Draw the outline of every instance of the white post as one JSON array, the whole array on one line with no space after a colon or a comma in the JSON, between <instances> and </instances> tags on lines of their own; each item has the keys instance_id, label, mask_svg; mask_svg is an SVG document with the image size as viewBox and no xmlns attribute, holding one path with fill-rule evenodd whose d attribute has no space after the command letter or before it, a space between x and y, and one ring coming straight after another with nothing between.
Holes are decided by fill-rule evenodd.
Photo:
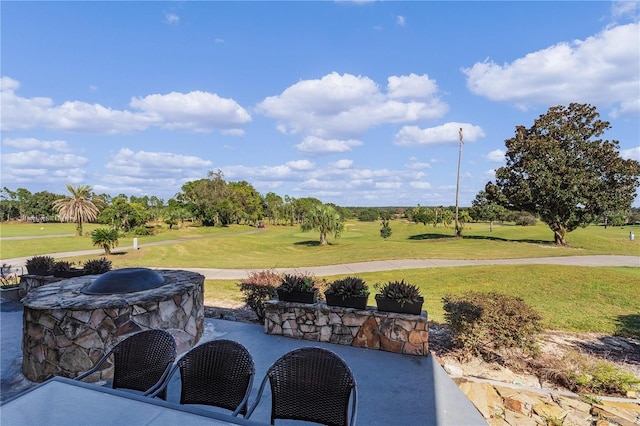
<instances>
[{"instance_id":1,"label":"white post","mask_svg":"<svg viewBox=\"0 0 640 426\"><path fill-rule=\"evenodd\" d=\"M133 246L134 250L138 250L138 238L133 238Z\"/></svg>"}]
</instances>

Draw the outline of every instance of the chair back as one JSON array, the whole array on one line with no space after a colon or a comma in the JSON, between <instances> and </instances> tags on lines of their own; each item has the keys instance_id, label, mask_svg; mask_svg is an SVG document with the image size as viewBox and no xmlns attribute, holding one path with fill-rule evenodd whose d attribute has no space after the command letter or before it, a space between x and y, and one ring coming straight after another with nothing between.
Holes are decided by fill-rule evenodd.
<instances>
[{"instance_id":1,"label":"chair back","mask_svg":"<svg viewBox=\"0 0 640 426\"><path fill-rule=\"evenodd\" d=\"M203 404L215 406L234 411L233 415L246 412L248 396L252 385L255 372L254 362L248 350L238 342L223 339L205 342L193 348L176 362L180 370L181 384L180 404Z\"/></svg>"},{"instance_id":2,"label":"chair back","mask_svg":"<svg viewBox=\"0 0 640 426\"><path fill-rule=\"evenodd\" d=\"M177 350L175 340L168 331L157 329L143 331L128 337L116 345L112 351L114 358L114 365L113 388L124 388L145 391L161 380L176 357Z\"/></svg>"},{"instance_id":3,"label":"chair back","mask_svg":"<svg viewBox=\"0 0 640 426\"><path fill-rule=\"evenodd\" d=\"M357 405L356 383L353 374L345 362L336 354L326 349L315 347L306 347L294 350L282 356L267 371L265 379L269 379L272 397L271 424L276 418L309 421L334 426L345 426L349 424L348 416L350 396L352 401L351 425L355 422L355 417Z\"/></svg>"}]
</instances>

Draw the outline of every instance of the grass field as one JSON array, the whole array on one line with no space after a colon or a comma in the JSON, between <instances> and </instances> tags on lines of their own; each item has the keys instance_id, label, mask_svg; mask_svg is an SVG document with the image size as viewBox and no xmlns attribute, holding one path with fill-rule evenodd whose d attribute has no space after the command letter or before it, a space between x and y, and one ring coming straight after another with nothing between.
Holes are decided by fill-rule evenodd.
<instances>
[{"instance_id":1,"label":"grass field","mask_svg":"<svg viewBox=\"0 0 640 426\"><path fill-rule=\"evenodd\" d=\"M453 231L449 229L391 221L392 235L386 242L379 235L379 223L349 222L342 237L336 240L330 238L330 246L320 247L316 232L302 233L295 226L268 227L263 231L244 226L233 226L226 228L188 228L162 232L151 237L138 237L139 250L117 250L110 258L116 268L129 266L261 269L327 265L372 260L414 258L465 259L516 258L601 254L640 255L640 241L629 241L630 230L640 237L640 226L619 228L594 226L579 229L567 235L568 249L554 246L552 232L543 223L533 227L494 224L494 231L490 233L488 224L473 224L463 231L464 239L452 238ZM433 321L443 321L441 298L446 294L470 291L494 291L519 296L541 313L546 327L571 331L592 331L640 336L640 268L547 266L543 265L507 265L503 266L477 266L395 271L358 274L370 284L402 279L419 285L425 297L425 308ZM4 259L93 248L89 237L56 237L0 241L0 257ZM1 238L73 234L74 224L2 224L0 228ZM235 281L206 281L207 299L242 300ZM120 247L131 246L133 237L120 238ZM150 243L176 239L182 241L151 247ZM69 258L78 261L100 255ZM90 232L96 225L87 225L84 232Z\"/></svg>"}]
</instances>

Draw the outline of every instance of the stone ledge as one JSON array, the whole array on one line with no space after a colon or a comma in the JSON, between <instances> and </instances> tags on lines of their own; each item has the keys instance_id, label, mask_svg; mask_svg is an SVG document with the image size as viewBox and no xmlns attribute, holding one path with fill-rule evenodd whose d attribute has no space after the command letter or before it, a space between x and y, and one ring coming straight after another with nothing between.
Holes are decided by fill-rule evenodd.
<instances>
[{"instance_id":1,"label":"stone ledge","mask_svg":"<svg viewBox=\"0 0 640 426\"><path fill-rule=\"evenodd\" d=\"M364 310L331 306L321 302L310 304L284 302L274 299L265 303L265 333L313 341L317 341L420 356L428 356L428 324L426 311L422 311L421 315L404 314L378 311L375 307L368 307Z\"/></svg>"}]
</instances>

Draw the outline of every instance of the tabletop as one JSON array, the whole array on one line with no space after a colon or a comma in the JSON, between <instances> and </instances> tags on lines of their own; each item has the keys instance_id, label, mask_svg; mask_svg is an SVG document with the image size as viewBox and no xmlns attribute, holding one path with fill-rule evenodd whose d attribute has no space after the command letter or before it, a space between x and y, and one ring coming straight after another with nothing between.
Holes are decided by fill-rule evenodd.
<instances>
[{"instance_id":1,"label":"tabletop","mask_svg":"<svg viewBox=\"0 0 640 426\"><path fill-rule=\"evenodd\" d=\"M156 426L185 424L192 425L262 425L260 423L195 406L190 406L171 403L155 398L144 397L140 394L73 380L61 377L55 377L3 403L0 407L0 424L5 425L83 425L152 425Z\"/></svg>"}]
</instances>

